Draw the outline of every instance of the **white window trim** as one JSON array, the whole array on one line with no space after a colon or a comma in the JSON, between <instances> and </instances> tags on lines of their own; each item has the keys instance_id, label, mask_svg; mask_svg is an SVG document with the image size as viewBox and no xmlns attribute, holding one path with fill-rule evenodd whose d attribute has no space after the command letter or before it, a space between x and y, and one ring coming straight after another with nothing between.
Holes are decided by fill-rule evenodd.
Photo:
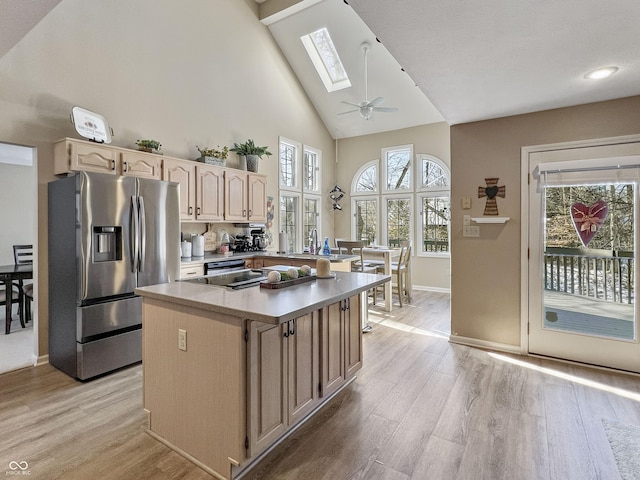
<instances>
[{"instance_id":1,"label":"white window trim","mask_svg":"<svg viewBox=\"0 0 640 480\"><path fill-rule=\"evenodd\" d=\"M352 180L351 189L351 196L371 196L380 194L380 160L376 159L368 162L361 166L354 175ZM357 191L356 189L358 181L363 172L372 166L376 166L378 174L376 189L373 191Z\"/></svg>"},{"instance_id":2,"label":"white window trim","mask_svg":"<svg viewBox=\"0 0 640 480\"><path fill-rule=\"evenodd\" d=\"M409 183L409 188L405 190L387 189L387 174L386 157L388 152L408 149L409 151L410 165L408 173L414 177L416 176L415 167L415 161L413 144L408 144L406 145L402 145L390 147L385 147L381 149L381 154L379 180L382 185L381 189L382 194L411 193L414 191L414 184L415 180L412 178Z\"/></svg>"},{"instance_id":3,"label":"white window trim","mask_svg":"<svg viewBox=\"0 0 640 480\"><path fill-rule=\"evenodd\" d=\"M304 144L303 149L303 155L301 165L304 166L304 155L307 151L312 153L316 155L317 159L317 173L316 171L317 179L317 190L310 190L304 187L305 194L321 195L322 191L322 151L316 148Z\"/></svg>"},{"instance_id":4,"label":"white window trim","mask_svg":"<svg viewBox=\"0 0 640 480\"><path fill-rule=\"evenodd\" d=\"M296 239L296 245L289 245L289 247L294 253L298 252L302 252L302 230L303 210L302 197L301 193L289 190L280 190L278 209L280 231L283 231L282 226L283 225L280 206L282 197L292 197L297 198L297 211L295 217Z\"/></svg>"},{"instance_id":5,"label":"white window trim","mask_svg":"<svg viewBox=\"0 0 640 480\"><path fill-rule=\"evenodd\" d=\"M422 235L423 229L422 207L424 198L443 197L448 197L451 205L451 198L449 190L433 190L427 190L420 193L416 194L416 205L420 208L416 208L415 217L416 232L417 242L413 252L416 256L422 257L443 258L450 258L451 238L451 220L450 217L447 228L448 234L448 252L423 252L422 249L424 239Z\"/></svg>"},{"instance_id":6,"label":"white window trim","mask_svg":"<svg viewBox=\"0 0 640 480\"><path fill-rule=\"evenodd\" d=\"M388 220L389 216L388 211L388 200L409 200L409 223L410 221L409 230L409 235L408 239L411 240L414 238L414 214L415 210L414 203L414 195L410 192L396 192L396 194L386 194L381 196L382 204L382 217L384 219L384 227L380 233L381 241L382 245L389 245L388 230Z\"/></svg>"},{"instance_id":7,"label":"white window trim","mask_svg":"<svg viewBox=\"0 0 640 480\"><path fill-rule=\"evenodd\" d=\"M301 160L302 144L284 137L280 136L278 146L278 178L279 188L284 191L290 191L301 192L301 181L300 179L301 175L300 171L301 165ZM295 148L294 168L298 175L294 175L294 183L293 187L287 186L282 184L281 160L280 157L280 147L283 143L291 146Z\"/></svg>"},{"instance_id":8,"label":"white window trim","mask_svg":"<svg viewBox=\"0 0 640 480\"><path fill-rule=\"evenodd\" d=\"M316 218L316 222L318 233L321 229L322 223L322 210L323 212L322 203L322 196L320 195L305 193L303 196L302 201L300 228L300 236L303 236L304 224L304 201L308 199L311 200L318 200L318 213ZM304 250L302 249L307 243L308 239L302 238L302 247L300 250L301 253Z\"/></svg>"},{"instance_id":9,"label":"white window trim","mask_svg":"<svg viewBox=\"0 0 640 480\"><path fill-rule=\"evenodd\" d=\"M378 194L374 195L366 194L368 195L351 196L351 213L352 217L351 222L351 238L356 238L356 222L355 218L356 212L356 201L376 201L376 237L374 240L374 244L381 244L380 237L380 198Z\"/></svg>"},{"instance_id":10,"label":"white window trim","mask_svg":"<svg viewBox=\"0 0 640 480\"><path fill-rule=\"evenodd\" d=\"M434 155L426 154L415 154L415 191L420 192L445 191L450 192L451 176L449 167L444 162ZM447 176L449 183L449 185L445 187L438 186L434 187L426 187L422 185L422 162L426 160L436 164L441 167Z\"/></svg>"}]
</instances>

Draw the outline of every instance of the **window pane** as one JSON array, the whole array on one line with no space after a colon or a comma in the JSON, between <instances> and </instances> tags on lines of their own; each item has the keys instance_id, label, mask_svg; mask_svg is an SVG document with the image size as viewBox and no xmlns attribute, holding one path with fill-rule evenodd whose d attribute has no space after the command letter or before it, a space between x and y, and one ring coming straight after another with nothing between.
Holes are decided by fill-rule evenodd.
<instances>
[{"instance_id":1,"label":"window pane","mask_svg":"<svg viewBox=\"0 0 640 480\"><path fill-rule=\"evenodd\" d=\"M313 152L305 151L304 156L304 186L305 190L310 191L318 191L318 173L319 169L318 160L318 155Z\"/></svg>"},{"instance_id":2,"label":"window pane","mask_svg":"<svg viewBox=\"0 0 640 480\"><path fill-rule=\"evenodd\" d=\"M364 171L360 176L356 184L356 191L361 192L373 192L377 191L377 166L371 166Z\"/></svg>"},{"instance_id":3,"label":"window pane","mask_svg":"<svg viewBox=\"0 0 640 480\"><path fill-rule=\"evenodd\" d=\"M411 181L410 158L410 150L406 149L391 151L386 152L385 163L387 184L386 187L387 190L406 190L410 189Z\"/></svg>"},{"instance_id":4,"label":"window pane","mask_svg":"<svg viewBox=\"0 0 640 480\"><path fill-rule=\"evenodd\" d=\"M320 57L326 69L334 83L348 78L328 31L325 27L311 34L310 35L316 47Z\"/></svg>"},{"instance_id":5,"label":"window pane","mask_svg":"<svg viewBox=\"0 0 640 480\"><path fill-rule=\"evenodd\" d=\"M377 230L377 200L355 200L355 212L356 234L355 239L363 241L365 245L368 245L376 243Z\"/></svg>"},{"instance_id":6,"label":"window pane","mask_svg":"<svg viewBox=\"0 0 640 480\"><path fill-rule=\"evenodd\" d=\"M448 179L446 174L442 167L440 167L437 163L427 160L422 160L422 188L444 187L448 186Z\"/></svg>"},{"instance_id":7,"label":"window pane","mask_svg":"<svg viewBox=\"0 0 640 480\"><path fill-rule=\"evenodd\" d=\"M318 227L317 223L319 216L318 217L319 201L316 199L310 199L306 198L304 201L304 208L303 217L304 221L303 228L303 245L308 245L310 244L309 240L313 229Z\"/></svg>"},{"instance_id":8,"label":"window pane","mask_svg":"<svg viewBox=\"0 0 640 480\"><path fill-rule=\"evenodd\" d=\"M449 252L448 224L449 224L450 201L448 197L428 197L422 199L423 225L423 239L422 252Z\"/></svg>"},{"instance_id":9,"label":"window pane","mask_svg":"<svg viewBox=\"0 0 640 480\"><path fill-rule=\"evenodd\" d=\"M295 165L296 149L294 146L284 143L280 143L280 185L284 187L288 187L292 188L296 186L295 179Z\"/></svg>"},{"instance_id":10,"label":"window pane","mask_svg":"<svg viewBox=\"0 0 640 480\"><path fill-rule=\"evenodd\" d=\"M297 243L296 228L296 223L298 204L298 198L290 196L282 196L280 203L280 230L286 233L288 240L288 253L292 253L296 247ZM282 249L283 245L278 247Z\"/></svg>"},{"instance_id":11,"label":"window pane","mask_svg":"<svg viewBox=\"0 0 640 480\"><path fill-rule=\"evenodd\" d=\"M402 240L410 240L410 199L387 199L387 212L388 216L387 223L387 233L388 243L390 247L399 247Z\"/></svg>"}]
</instances>

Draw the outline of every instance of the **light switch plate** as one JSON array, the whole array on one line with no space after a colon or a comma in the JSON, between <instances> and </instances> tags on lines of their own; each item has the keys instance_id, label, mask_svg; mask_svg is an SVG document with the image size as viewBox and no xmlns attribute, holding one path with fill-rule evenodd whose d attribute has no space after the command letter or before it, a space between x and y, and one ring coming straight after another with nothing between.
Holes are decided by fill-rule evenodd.
<instances>
[{"instance_id":1,"label":"light switch plate","mask_svg":"<svg viewBox=\"0 0 640 480\"><path fill-rule=\"evenodd\" d=\"M462 197L461 202L461 208L464 209L470 209L471 207L471 197Z\"/></svg>"},{"instance_id":2,"label":"light switch plate","mask_svg":"<svg viewBox=\"0 0 640 480\"><path fill-rule=\"evenodd\" d=\"M471 219L470 215L464 215L463 218L463 226L467 226L471 225Z\"/></svg>"},{"instance_id":3,"label":"light switch plate","mask_svg":"<svg viewBox=\"0 0 640 480\"><path fill-rule=\"evenodd\" d=\"M480 227L478 226L463 226L463 237L479 237L479 231Z\"/></svg>"},{"instance_id":4,"label":"light switch plate","mask_svg":"<svg viewBox=\"0 0 640 480\"><path fill-rule=\"evenodd\" d=\"M180 329L178 331L178 348L181 350L186 351L187 349L187 334L186 330Z\"/></svg>"}]
</instances>

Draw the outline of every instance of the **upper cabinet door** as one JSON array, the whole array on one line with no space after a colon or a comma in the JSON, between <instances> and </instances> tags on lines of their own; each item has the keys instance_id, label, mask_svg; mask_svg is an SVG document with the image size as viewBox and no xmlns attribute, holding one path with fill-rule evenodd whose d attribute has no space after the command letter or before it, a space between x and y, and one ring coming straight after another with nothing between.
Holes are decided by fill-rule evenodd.
<instances>
[{"instance_id":1,"label":"upper cabinet door","mask_svg":"<svg viewBox=\"0 0 640 480\"><path fill-rule=\"evenodd\" d=\"M225 172L225 221L246 221L248 218L248 211L247 202L248 198L247 191L247 175L245 171L240 171L236 172L227 168Z\"/></svg>"},{"instance_id":2,"label":"upper cabinet door","mask_svg":"<svg viewBox=\"0 0 640 480\"><path fill-rule=\"evenodd\" d=\"M266 177L262 175L248 174L248 192L249 196L248 203L249 209L248 216L248 220L252 222L266 222L267 218L266 195Z\"/></svg>"},{"instance_id":3,"label":"upper cabinet door","mask_svg":"<svg viewBox=\"0 0 640 480\"><path fill-rule=\"evenodd\" d=\"M68 159L69 161L67 170L76 171L85 171L112 174L116 175L117 152L109 147L104 147L97 144L88 144L77 142L68 141L63 144L68 153ZM65 173L59 172L56 169L56 173Z\"/></svg>"},{"instance_id":4,"label":"upper cabinet door","mask_svg":"<svg viewBox=\"0 0 640 480\"><path fill-rule=\"evenodd\" d=\"M120 152L120 163L122 175L127 176L132 176L146 178L156 179L160 180L162 177L162 159L161 157L150 154L131 152Z\"/></svg>"},{"instance_id":5,"label":"upper cabinet door","mask_svg":"<svg viewBox=\"0 0 640 480\"><path fill-rule=\"evenodd\" d=\"M193 162L170 159L163 159L162 176L163 180L180 183L180 217L181 221L195 220L195 163Z\"/></svg>"},{"instance_id":6,"label":"upper cabinet door","mask_svg":"<svg viewBox=\"0 0 640 480\"><path fill-rule=\"evenodd\" d=\"M222 221L224 218L224 171L222 168L203 165L197 165L196 168L196 219L207 221Z\"/></svg>"}]
</instances>

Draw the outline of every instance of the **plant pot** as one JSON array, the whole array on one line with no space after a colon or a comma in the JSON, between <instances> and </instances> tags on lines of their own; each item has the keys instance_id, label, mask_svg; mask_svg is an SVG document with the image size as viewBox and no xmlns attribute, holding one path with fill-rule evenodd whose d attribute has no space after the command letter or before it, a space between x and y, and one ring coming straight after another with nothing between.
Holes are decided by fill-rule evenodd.
<instances>
[{"instance_id":1,"label":"plant pot","mask_svg":"<svg viewBox=\"0 0 640 480\"><path fill-rule=\"evenodd\" d=\"M247 155L246 158L247 170L251 172L258 172L258 164L259 156L257 155Z\"/></svg>"},{"instance_id":2,"label":"plant pot","mask_svg":"<svg viewBox=\"0 0 640 480\"><path fill-rule=\"evenodd\" d=\"M153 153L153 149L150 147L138 147L138 150L141 151L149 153Z\"/></svg>"},{"instance_id":3,"label":"plant pot","mask_svg":"<svg viewBox=\"0 0 640 480\"><path fill-rule=\"evenodd\" d=\"M226 164L226 159L221 159L216 157L206 156L201 156L198 160L203 163L212 165L221 166L225 166Z\"/></svg>"},{"instance_id":4,"label":"plant pot","mask_svg":"<svg viewBox=\"0 0 640 480\"><path fill-rule=\"evenodd\" d=\"M243 170L247 170L247 166L246 157L247 156L241 155L239 157L239 164L238 169Z\"/></svg>"}]
</instances>

